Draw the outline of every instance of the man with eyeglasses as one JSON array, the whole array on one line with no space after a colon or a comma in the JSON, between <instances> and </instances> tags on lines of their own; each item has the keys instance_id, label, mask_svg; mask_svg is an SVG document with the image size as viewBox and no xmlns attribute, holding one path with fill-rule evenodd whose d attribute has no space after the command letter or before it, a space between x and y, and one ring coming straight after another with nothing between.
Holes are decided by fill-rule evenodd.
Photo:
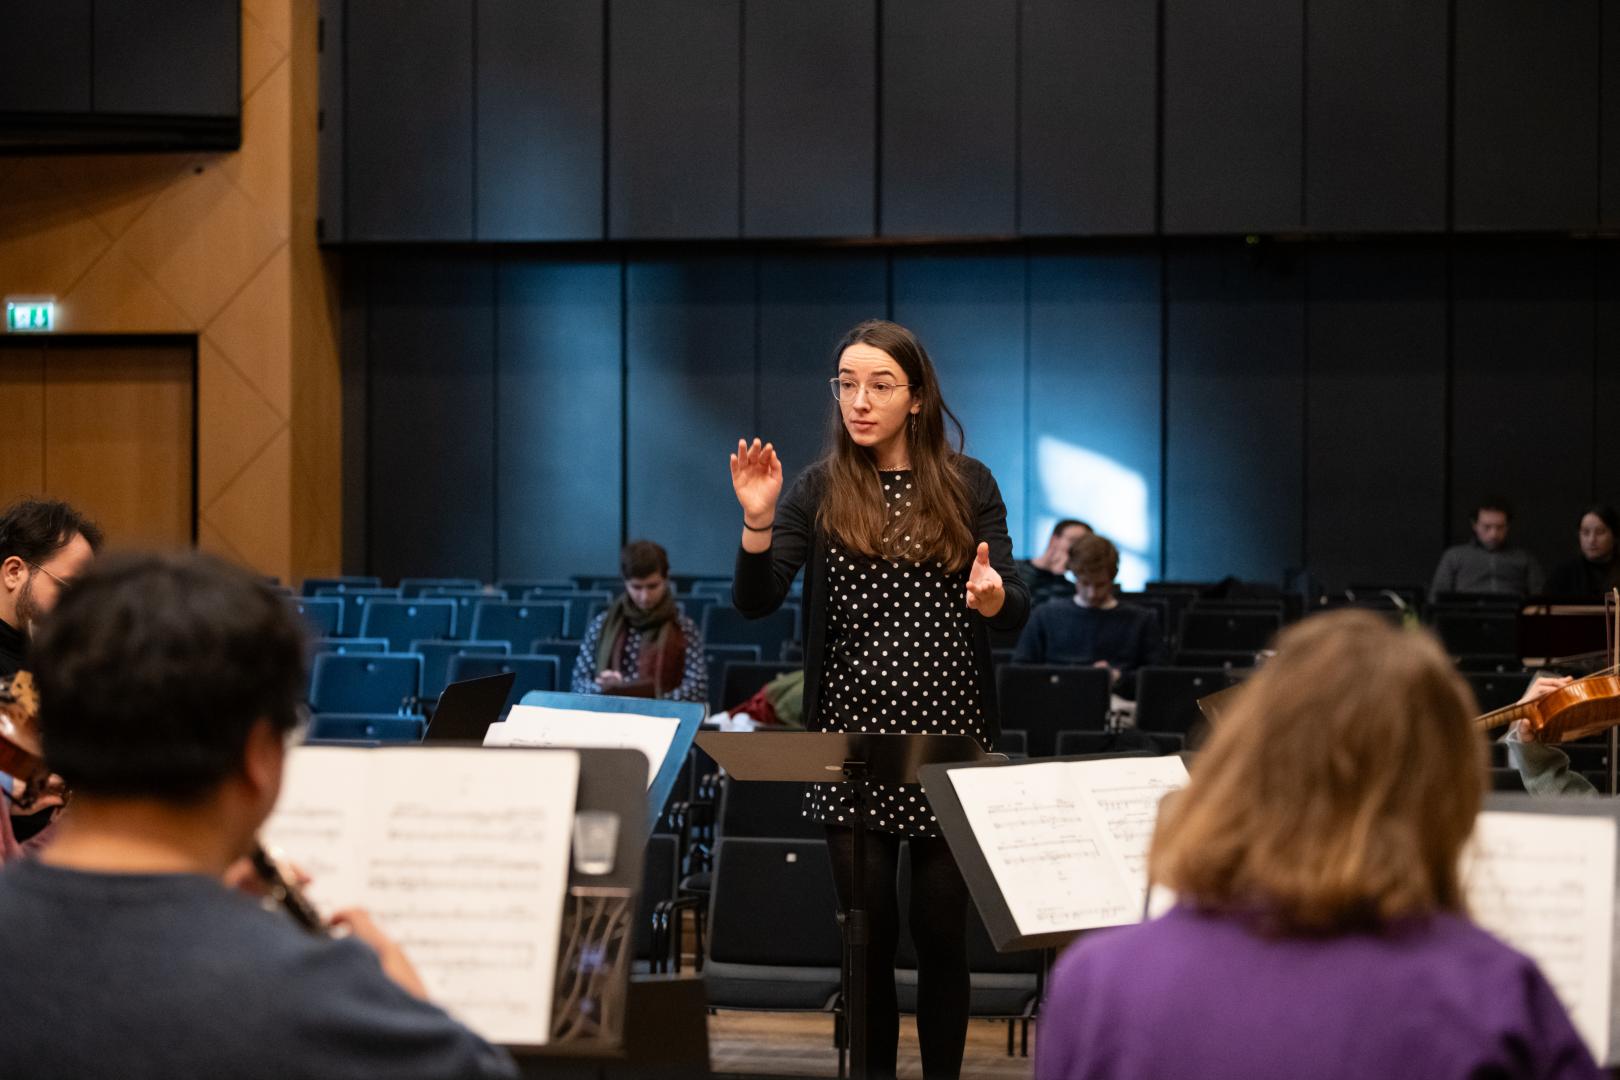
<instances>
[{"instance_id":1,"label":"man with eyeglasses","mask_svg":"<svg viewBox=\"0 0 1620 1080\"><path fill-rule=\"evenodd\" d=\"M65 501L29 499L14 504L0 515L0 676L9 677L26 667L27 646L37 621L54 608L64 588L85 571L103 542L102 532L93 522Z\"/></svg>"},{"instance_id":2,"label":"man with eyeglasses","mask_svg":"<svg viewBox=\"0 0 1620 1080\"><path fill-rule=\"evenodd\" d=\"M86 570L102 544L102 531L79 511L64 501L30 499L13 504L0 515L0 676L8 680L27 667L28 647L38 621L53 610L66 587ZM6 804L6 813L0 813L0 865L41 844L61 797L49 793L19 806L17 798L24 794L22 782L0 772L0 796Z\"/></svg>"}]
</instances>

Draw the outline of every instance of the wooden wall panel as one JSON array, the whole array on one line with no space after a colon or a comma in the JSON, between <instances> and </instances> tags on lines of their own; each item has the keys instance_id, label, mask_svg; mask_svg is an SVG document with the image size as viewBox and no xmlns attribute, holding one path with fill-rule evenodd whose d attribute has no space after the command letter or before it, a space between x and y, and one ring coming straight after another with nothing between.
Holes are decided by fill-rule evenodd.
<instances>
[{"instance_id":1,"label":"wooden wall panel","mask_svg":"<svg viewBox=\"0 0 1620 1080\"><path fill-rule=\"evenodd\" d=\"M511 257L498 263L495 480L497 577L553 577L616 565L615 551L622 528L619 479L622 475L621 266L618 260L588 259L531 260Z\"/></svg>"},{"instance_id":2,"label":"wooden wall panel","mask_svg":"<svg viewBox=\"0 0 1620 1080\"><path fill-rule=\"evenodd\" d=\"M1228 575L1277 584L1286 568L1300 566L1302 555L1304 430L1304 282L1297 254L1279 250L1260 255L1233 246L1197 247L1172 252L1168 270L1165 575L1175 580L1214 580Z\"/></svg>"},{"instance_id":3,"label":"wooden wall panel","mask_svg":"<svg viewBox=\"0 0 1620 1080\"><path fill-rule=\"evenodd\" d=\"M181 549L194 543L196 523L196 495L194 485L194 349L170 344L109 345L61 342L48 347L44 369L44 471L42 491L75 504L99 523L112 545L122 549Z\"/></svg>"},{"instance_id":4,"label":"wooden wall panel","mask_svg":"<svg viewBox=\"0 0 1620 1080\"><path fill-rule=\"evenodd\" d=\"M1016 229L1017 167L1017 10L1014 0L887 0L882 11L881 179L880 230L885 236L927 236L1012 235Z\"/></svg>"},{"instance_id":5,"label":"wooden wall panel","mask_svg":"<svg viewBox=\"0 0 1620 1080\"><path fill-rule=\"evenodd\" d=\"M1414 584L1428 582L1445 531L1446 473L1446 257L1436 246L1390 246L1368 251L1357 247L1322 246L1312 250L1309 260L1307 398L1305 403L1306 561L1315 575L1334 591L1358 584Z\"/></svg>"},{"instance_id":6,"label":"wooden wall panel","mask_svg":"<svg viewBox=\"0 0 1620 1080\"><path fill-rule=\"evenodd\" d=\"M1460 230L1559 230L1593 227L1598 215L1600 0L1568 0L1558 3L1526 3L1521 0L1472 0L1456 5L1454 170L1455 227Z\"/></svg>"},{"instance_id":7,"label":"wooden wall panel","mask_svg":"<svg viewBox=\"0 0 1620 1080\"><path fill-rule=\"evenodd\" d=\"M1182 234L1267 232L1299 229L1303 221L1301 178L1302 143L1304 6L1301 0L1257 0L1240 4L1211 3L1207 0L1164 0L1163 145L1163 230Z\"/></svg>"},{"instance_id":8,"label":"wooden wall panel","mask_svg":"<svg viewBox=\"0 0 1620 1080\"><path fill-rule=\"evenodd\" d=\"M0 399L6 403L6 423L0 426L0 459L6 463L0 477L0 506L8 505L21 497L43 493L45 489L44 345L34 340L11 340L0 343Z\"/></svg>"},{"instance_id":9,"label":"wooden wall panel","mask_svg":"<svg viewBox=\"0 0 1620 1080\"><path fill-rule=\"evenodd\" d=\"M877 88L876 84L877 0L820 0L811 4L751 4L745 12L743 50L743 234L752 237L867 236L875 232Z\"/></svg>"},{"instance_id":10,"label":"wooden wall panel","mask_svg":"<svg viewBox=\"0 0 1620 1080\"><path fill-rule=\"evenodd\" d=\"M1440 231L1446 227L1447 90L1448 0L1307 0L1305 224L1312 229L1334 231Z\"/></svg>"},{"instance_id":11,"label":"wooden wall panel","mask_svg":"<svg viewBox=\"0 0 1620 1080\"><path fill-rule=\"evenodd\" d=\"M1152 0L1026 0L1021 9L1019 66L1019 232L1023 235L1152 234L1156 223L1158 134L1158 5Z\"/></svg>"}]
</instances>

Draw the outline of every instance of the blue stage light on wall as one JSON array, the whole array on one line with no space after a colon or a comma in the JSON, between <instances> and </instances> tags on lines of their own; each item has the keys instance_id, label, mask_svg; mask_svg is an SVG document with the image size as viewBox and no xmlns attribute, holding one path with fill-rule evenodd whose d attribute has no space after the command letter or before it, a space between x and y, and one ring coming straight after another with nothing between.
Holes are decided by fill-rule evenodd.
<instances>
[{"instance_id":1,"label":"blue stage light on wall","mask_svg":"<svg viewBox=\"0 0 1620 1080\"><path fill-rule=\"evenodd\" d=\"M1030 549L1039 551L1056 520L1073 517L1087 521L1099 534L1112 541L1120 551L1119 585L1127 591L1139 590L1154 575L1157 554L1150 513L1150 488L1144 476L1103 454L1047 435L1037 441L1036 464L1039 493L1045 512L1035 522L1037 542Z\"/></svg>"}]
</instances>

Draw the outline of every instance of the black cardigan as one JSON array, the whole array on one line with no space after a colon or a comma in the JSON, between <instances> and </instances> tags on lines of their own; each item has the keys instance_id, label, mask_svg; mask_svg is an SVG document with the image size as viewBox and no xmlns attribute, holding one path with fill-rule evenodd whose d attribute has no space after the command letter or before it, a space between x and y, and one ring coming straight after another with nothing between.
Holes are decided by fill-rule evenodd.
<instances>
[{"instance_id":1,"label":"black cardigan","mask_svg":"<svg viewBox=\"0 0 1620 1080\"><path fill-rule=\"evenodd\" d=\"M803 716L807 728L817 724L817 704L825 654L827 613L822 583L827 575L827 538L815 521L826 483L825 468L818 463L800 475L776 508L771 548L754 554L739 547L732 590L733 605L746 617L759 618L779 609L799 568L805 567L803 626L805 673ZM964 456L958 460L975 512L974 539L988 543L990 563L1001 576L1006 597L1001 610L991 619L970 612L974 655L987 729L992 743L999 737L1000 725L989 630L1017 630L1024 624L1030 609L1030 596L1015 567L1002 497L991 471L978 460Z\"/></svg>"}]
</instances>

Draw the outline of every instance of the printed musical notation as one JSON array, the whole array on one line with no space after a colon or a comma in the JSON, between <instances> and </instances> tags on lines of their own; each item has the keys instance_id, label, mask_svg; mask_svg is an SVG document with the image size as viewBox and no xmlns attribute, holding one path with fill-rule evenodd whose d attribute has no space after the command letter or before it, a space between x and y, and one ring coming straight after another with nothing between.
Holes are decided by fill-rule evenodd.
<instances>
[{"instance_id":1,"label":"printed musical notation","mask_svg":"<svg viewBox=\"0 0 1620 1080\"><path fill-rule=\"evenodd\" d=\"M1486 811L1480 814L1469 850L1464 857L1464 875L1470 912L1478 923L1537 962L1600 1063L1609 1055L1615 890L1616 822L1608 817Z\"/></svg>"},{"instance_id":2,"label":"printed musical notation","mask_svg":"<svg viewBox=\"0 0 1620 1080\"><path fill-rule=\"evenodd\" d=\"M495 754L467 747L386 751L301 746L289 758L281 799L263 837L314 876L308 893L325 911L352 905L365 906L414 961L434 999L493 1041L532 1044L545 1042L551 1026L551 998L562 919L579 759L572 752Z\"/></svg>"},{"instance_id":3,"label":"printed musical notation","mask_svg":"<svg viewBox=\"0 0 1620 1080\"><path fill-rule=\"evenodd\" d=\"M1159 798L1186 782L1186 771L1179 758L1124 758L1089 762L1040 762L1002 767L952 770L949 778L1021 934L1027 935L1116 925L1140 918L1146 887L1146 858Z\"/></svg>"}]
</instances>

